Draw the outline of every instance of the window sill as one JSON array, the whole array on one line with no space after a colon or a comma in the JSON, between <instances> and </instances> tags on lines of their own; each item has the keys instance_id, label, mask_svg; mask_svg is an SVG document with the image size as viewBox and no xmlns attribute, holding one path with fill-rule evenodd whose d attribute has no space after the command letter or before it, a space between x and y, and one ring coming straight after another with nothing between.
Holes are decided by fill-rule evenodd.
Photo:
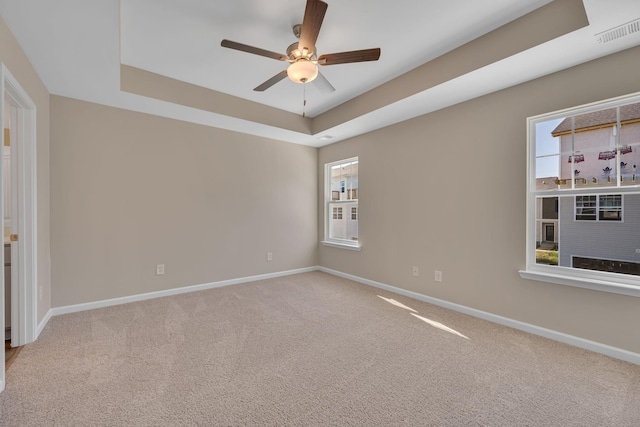
<instances>
[{"instance_id":1,"label":"window sill","mask_svg":"<svg viewBox=\"0 0 640 427\"><path fill-rule=\"evenodd\" d=\"M521 278L552 283L577 287L605 292L614 293L636 297L640 297L640 286L633 285L604 280L572 276L573 275L557 274L527 270L520 270L519 273Z\"/></svg>"},{"instance_id":2,"label":"window sill","mask_svg":"<svg viewBox=\"0 0 640 427\"><path fill-rule=\"evenodd\" d=\"M344 243L332 241L321 241L321 244L325 246L333 247L351 250L355 251L359 251L361 250L361 246L358 242L352 243L348 243L346 242Z\"/></svg>"}]
</instances>

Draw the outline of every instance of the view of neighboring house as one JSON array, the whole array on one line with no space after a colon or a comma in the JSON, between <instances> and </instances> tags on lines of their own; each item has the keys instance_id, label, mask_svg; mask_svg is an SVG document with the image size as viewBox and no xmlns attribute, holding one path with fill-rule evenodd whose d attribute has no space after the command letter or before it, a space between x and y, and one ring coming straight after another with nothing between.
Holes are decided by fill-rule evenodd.
<instances>
[{"instance_id":1,"label":"view of neighboring house","mask_svg":"<svg viewBox=\"0 0 640 427\"><path fill-rule=\"evenodd\" d=\"M633 183L640 184L637 168L640 163L640 154L638 150L640 143L640 104L631 104L620 108L620 135L617 135L618 130L616 125L617 115L615 108L575 116L574 133L572 133L572 117L565 118L552 132L552 136L560 138L560 153L575 152L575 158L568 156L562 156L560 167L560 178L565 179L576 178L578 185L615 186L619 167L623 185ZM619 143L621 147L619 157L616 148Z\"/></svg>"},{"instance_id":2,"label":"view of neighboring house","mask_svg":"<svg viewBox=\"0 0 640 427\"><path fill-rule=\"evenodd\" d=\"M558 235L558 197L546 197L536 199L536 247L548 249L557 249ZM557 177L536 178L536 188L541 189L553 189L557 187Z\"/></svg>"},{"instance_id":3,"label":"view of neighboring house","mask_svg":"<svg viewBox=\"0 0 640 427\"><path fill-rule=\"evenodd\" d=\"M331 237L335 239L341 239L357 241L358 237L357 216L358 218L358 206L357 202L350 202L352 203L332 204L331 209Z\"/></svg>"},{"instance_id":4,"label":"view of neighboring house","mask_svg":"<svg viewBox=\"0 0 640 427\"><path fill-rule=\"evenodd\" d=\"M620 130L616 125L618 118L616 109L598 111L564 119L552 132L552 136L560 138L560 153L573 153L573 155L561 154L560 159L560 179L556 181L560 186L570 186L572 177L576 188L592 188L613 187L611 192L578 195L543 199L548 206L543 205L540 218L542 237L540 241L550 240L551 234L546 234L555 214L558 219L558 265L563 266L640 275L640 264L637 251L640 246L640 195L616 193L614 188L640 185L637 168L640 163L640 103L620 107ZM558 208L554 213L552 207L555 198Z\"/></svg>"}]
</instances>

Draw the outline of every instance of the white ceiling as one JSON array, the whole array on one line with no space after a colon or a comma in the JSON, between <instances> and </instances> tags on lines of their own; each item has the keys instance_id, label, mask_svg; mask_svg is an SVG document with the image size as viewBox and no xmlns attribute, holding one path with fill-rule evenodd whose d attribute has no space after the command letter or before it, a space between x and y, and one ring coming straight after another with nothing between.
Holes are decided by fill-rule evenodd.
<instances>
[{"instance_id":1,"label":"white ceiling","mask_svg":"<svg viewBox=\"0 0 640 427\"><path fill-rule=\"evenodd\" d=\"M302 86L284 79L264 93L252 91L254 87L286 68L286 63L220 47L220 41L224 38L282 53L297 40L292 31L293 25L302 22L306 0L246 0L224 1L196 0L179 1L161 0L123 0L121 10L122 62L140 68L288 111L300 113L302 104ZM380 47L382 51L381 59L376 63L347 64L323 67L321 71L337 90L330 95L323 95L312 85L308 85L308 115L312 117L327 110L417 66L436 56L489 31L549 1L545 0L494 0L490 2L471 2L467 0L405 1L405 10L398 11L398 2L362 0L336 1L327 0L329 4L317 43L319 54ZM454 29L465 28L464 33Z\"/></svg>"},{"instance_id":2,"label":"white ceiling","mask_svg":"<svg viewBox=\"0 0 640 427\"><path fill-rule=\"evenodd\" d=\"M302 133L120 91L120 63L294 113L302 113L302 86L285 79L264 92L253 92L253 88L285 68L287 63L220 47L223 38L282 53L295 39L290 27L302 21L306 0L56 0L0 0L0 13L51 93L112 106L308 145L319 146L357 135L640 44L640 32L606 43L598 43L596 34L640 17L640 0L583 0L591 25L340 124L317 135ZM312 84L307 86L307 115L313 118L424 63L550 2L546 0L383 0L325 0L329 5L317 43L319 54L380 47L382 51L380 61L321 67L321 71L337 90L331 95L322 94ZM319 140L325 133L334 136L329 140Z\"/></svg>"}]
</instances>

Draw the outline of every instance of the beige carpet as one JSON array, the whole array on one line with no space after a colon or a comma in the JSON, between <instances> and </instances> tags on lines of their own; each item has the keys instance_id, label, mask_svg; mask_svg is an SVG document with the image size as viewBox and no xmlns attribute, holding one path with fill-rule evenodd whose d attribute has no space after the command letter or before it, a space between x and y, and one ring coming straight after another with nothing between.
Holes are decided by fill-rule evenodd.
<instances>
[{"instance_id":1,"label":"beige carpet","mask_svg":"<svg viewBox=\"0 0 640 427\"><path fill-rule=\"evenodd\" d=\"M294 425L331 426L640 426L640 367L319 272L315 272L55 317L51 320L36 343L26 346L7 373L7 390L0 395L0 424L10 426L135 426L220 425L273 426Z\"/></svg>"},{"instance_id":2,"label":"beige carpet","mask_svg":"<svg viewBox=\"0 0 640 427\"><path fill-rule=\"evenodd\" d=\"M9 341L5 341L5 370L9 369L12 363L15 359L19 353L21 351L22 347L12 348Z\"/></svg>"}]
</instances>

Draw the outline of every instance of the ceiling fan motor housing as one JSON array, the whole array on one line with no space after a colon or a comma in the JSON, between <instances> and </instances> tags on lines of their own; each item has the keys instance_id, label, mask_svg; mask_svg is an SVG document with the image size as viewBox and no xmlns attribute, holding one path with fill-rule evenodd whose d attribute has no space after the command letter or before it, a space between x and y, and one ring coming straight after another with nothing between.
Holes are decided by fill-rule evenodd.
<instances>
[{"instance_id":1,"label":"ceiling fan motor housing","mask_svg":"<svg viewBox=\"0 0 640 427\"><path fill-rule=\"evenodd\" d=\"M293 43L287 48L286 53L290 60L294 62L302 58L309 60L314 61L316 60L315 50L315 46L311 51L306 50L300 50L298 47L298 42Z\"/></svg>"},{"instance_id":2,"label":"ceiling fan motor housing","mask_svg":"<svg viewBox=\"0 0 640 427\"><path fill-rule=\"evenodd\" d=\"M312 81L318 76L318 70L315 59L316 59L314 49L310 51L306 49L300 50L298 41L288 47L286 51L291 63L291 64L287 69L287 75L292 82L299 83L307 83ZM302 25L294 26L294 35L296 31L296 28L300 29Z\"/></svg>"}]
</instances>

